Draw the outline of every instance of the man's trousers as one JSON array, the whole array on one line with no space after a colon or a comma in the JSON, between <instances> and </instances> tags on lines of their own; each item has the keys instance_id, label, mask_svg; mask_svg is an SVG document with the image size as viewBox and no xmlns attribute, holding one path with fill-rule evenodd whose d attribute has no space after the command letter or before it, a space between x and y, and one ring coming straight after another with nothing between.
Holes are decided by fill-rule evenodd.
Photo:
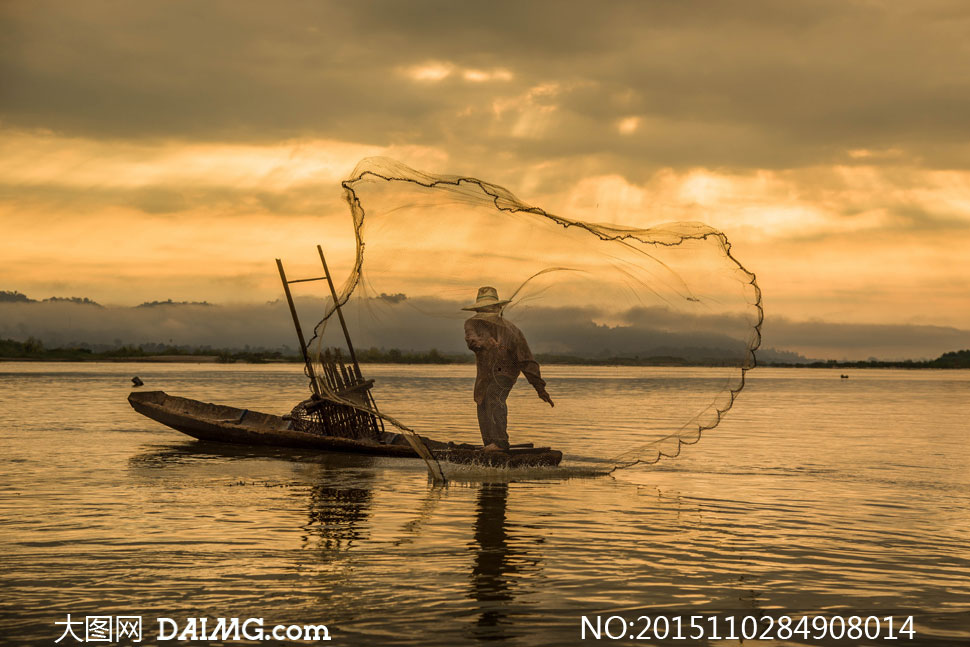
<instances>
[{"instance_id":1,"label":"man's trousers","mask_svg":"<svg viewBox=\"0 0 970 647\"><path fill-rule=\"evenodd\" d=\"M494 444L504 449L508 449L510 445L507 430L507 417L508 413L506 400L516 380L502 375L496 375L490 380L486 387L484 398L477 406L477 410L480 429L484 445Z\"/></svg>"}]
</instances>

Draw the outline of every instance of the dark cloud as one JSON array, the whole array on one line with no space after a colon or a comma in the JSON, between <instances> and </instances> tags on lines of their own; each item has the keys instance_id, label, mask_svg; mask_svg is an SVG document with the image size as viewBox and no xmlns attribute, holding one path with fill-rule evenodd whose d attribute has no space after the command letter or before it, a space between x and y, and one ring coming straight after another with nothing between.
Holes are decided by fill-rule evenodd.
<instances>
[{"instance_id":1,"label":"dark cloud","mask_svg":"<svg viewBox=\"0 0 970 647\"><path fill-rule=\"evenodd\" d=\"M267 348L296 347L288 310L282 302L258 305L160 305L150 308L135 308L88 306L59 302L0 304L0 336L21 339L34 335L49 346L69 345L166 344L241 348L246 346ZM670 313L657 326L638 322L620 326L599 325L593 322L594 311L544 308L514 319L527 332L533 351L583 356L677 356L695 359L712 358L739 359L744 357L744 342L708 327ZM364 305L367 315L362 317L353 305L347 312L353 339L358 347L396 348L421 351L434 348L447 353L466 353L461 303L443 302L386 301ZM320 300L300 300L298 310L304 314L303 327L309 332L315 323L306 313L323 312ZM327 332L327 343L343 344L339 329L335 326ZM453 318L428 317L427 308L453 313Z\"/></svg>"},{"instance_id":2,"label":"dark cloud","mask_svg":"<svg viewBox=\"0 0 970 647\"><path fill-rule=\"evenodd\" d=\"M163 305L151 308L98 307L59 302L25 303L0 303L0 337L22 340L34 335L50 346L83 343L97 345L159 343L191 346L277 348L287 346L295 353L296 344L288 309L281 301L265 304L207 306L199 305ZM595 323L602 313L578 308L538 308L509 315L525 332L534 351L586 356L640 355L645 356L671 355L694 358L742 358L745 336L751 333L748 321L734 317L695 317L657 308L628 310L621 325ZM817 321L797 322L775 317L765 322L764 346L780 350L764 352L767 359L788 359L781 351L794 351L813 359L866 359L873 355L881 359L934 358L947 351L970 348L970 331L936 326L845 324ZM458 302L375 299L351 304L346 314L356 346L427 350L434 348L447 353L465 353L462 322L465 317ZM305 331L313 330L313 314L322 312L323 301L303 298L298 303ZM328 332L327 343L343 344L336 324ZM428 311L447 312L452 318L426 316Z\"/></svg>"},{"instance_id":3,"label":"dark cloud","mask_svg":"<svg viewBox=\"0 0 970 647\"><path fill-rule=\"evenodd\" d=\"M783 318L769 318L764 324L764 336L766 343L775 347L795 350L811 358L822 359L844 359L860 360L875 357L888 360L936 358L944 352L966 348L970 348L970 330L942 326L889 324L849 324L820 321L793 321Z\"/></svg>"},{"instance_id":4,"label":"dark cloud","mask_svg":"<svg viewBox=\"0 0 970 647\"><path fill-rule=\"evenodd\" d=\"M237 306L179 305L133 308L112 306L100 307L50 302L22 304L0 304L0 337L23 339L32 334L49 346L81 344L110 345L143 343L242 348L246 345L273 348L296 345L288 309L284 303ZM301 302L304 307L321 307L319 302L313 304Z\"/></svg>"},{"instance_id":5,"label":"dark cloud","mask_svg":"<svg viewBox=\"0 0 970 647\"><path fill-rule=\"evenodd\" d=\"M846 148L900 149L905 158L930 166L967 166L964 143L969 139L970 81L965 73L970 9L962 2L889 3L843 0L806 3L752 2L618 2L614 3L510 2L471 3L417 2L340 3L184 2L37 2L4 4L5 35L0 46L0 116L6 125L104 137L268 141L305 135L377 144L431 144L447 150L456 162L489 159L515 163L597 154L610 168L635 173L648 166L788 167L843 160ZM546 131L525 138L511 134L517 107L500 119L490 110L495 99L512 101L543 82L559 88L543 101L557 106ZM473 69L508 68L512 80L472 83L454 75L438 83L416 83L399 73L402 68L434 59ZM631 114L644 118L640 130L626 136L616 132L616 121Z\"/></svg>"}]
</instances>

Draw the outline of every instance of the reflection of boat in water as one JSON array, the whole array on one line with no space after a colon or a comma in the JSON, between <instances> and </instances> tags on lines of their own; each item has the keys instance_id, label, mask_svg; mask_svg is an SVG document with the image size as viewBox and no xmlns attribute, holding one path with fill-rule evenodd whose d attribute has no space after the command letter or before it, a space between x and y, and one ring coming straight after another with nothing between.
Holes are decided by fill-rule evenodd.
<instances>
[{"instance_id":1,"label":"reflection of boat in water","mask_svg":"<svg viewBox=\"0 0 970 647\"><path fill-rule=\"evenodd\" d=\"M402 434L382 432L378 435L361 435L354 437L316 433L297 429L298 420L291 416L280 416L169 395L162 391L131 392L128 401L134 409L147 417L200 440L237 444L285 447L392 457L420 458ZM484 451L481 446L438 441L420 437L436 459L459 463L470 463L498 467L543 466L558 465L562 458L562 453L547 447L514 446L506 452Z\"/></svg>"}]
</instances>

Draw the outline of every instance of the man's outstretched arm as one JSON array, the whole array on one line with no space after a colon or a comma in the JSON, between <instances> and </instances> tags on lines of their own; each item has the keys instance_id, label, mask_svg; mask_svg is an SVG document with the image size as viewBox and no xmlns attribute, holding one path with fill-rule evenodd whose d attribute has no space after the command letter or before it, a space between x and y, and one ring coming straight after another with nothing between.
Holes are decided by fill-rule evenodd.
<instances>
[{"instance_id":1,"label":"man's outstretched arm","mask_svg":"<svg viewBox=\"0 0 970 647\"><path fill-rule=\"evenodd\" d=\"M525 376L529 382L535 389L539 398L554 407L554 403L546 390L546 383L541 376L540 368L538 363L534 358L524 337L520 335L518 341L518 351L517 355L519 363L519 369Z\"/></svg>"},{"instance_id":2,"label":"man's outstretched arm","mask_svg":"<svg viewBox=\"0 0 970 647\"><path fill-rule=\"evenodd\" d=\"M546 383L541 377L539 365L534 359L520 363L520 369L528 381L535 389L539 398L554 407L554 403L546 390Z\"/></svg>"}]
</instances>

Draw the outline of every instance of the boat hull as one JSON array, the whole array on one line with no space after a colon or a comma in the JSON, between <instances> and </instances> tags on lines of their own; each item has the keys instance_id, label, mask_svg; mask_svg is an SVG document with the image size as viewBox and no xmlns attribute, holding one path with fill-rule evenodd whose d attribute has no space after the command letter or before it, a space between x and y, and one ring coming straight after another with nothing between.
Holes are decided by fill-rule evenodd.
<instances>
[{"instance_id":1,"label":"boat hull","mask_svg":"<svg viewBox=\"0 0 970 647\"><path fill-rule=\"evenodd\" d=\"M292 429L292 421L281 416L220 405L169 395L162 391L136 391L129 395L128 400L133 409L146 417L199 440L245 445L284 447L332 452L344 452L368 455L410 458L420 458L400 434L385 433L381 442L314 434ZM557 466L562 458L561 452L547 448L514 448L506 452L485 451L479 446L443 442L421 437L436 458L457 463L479 464L494 467Z\"/></svg>"}]
</instances>

